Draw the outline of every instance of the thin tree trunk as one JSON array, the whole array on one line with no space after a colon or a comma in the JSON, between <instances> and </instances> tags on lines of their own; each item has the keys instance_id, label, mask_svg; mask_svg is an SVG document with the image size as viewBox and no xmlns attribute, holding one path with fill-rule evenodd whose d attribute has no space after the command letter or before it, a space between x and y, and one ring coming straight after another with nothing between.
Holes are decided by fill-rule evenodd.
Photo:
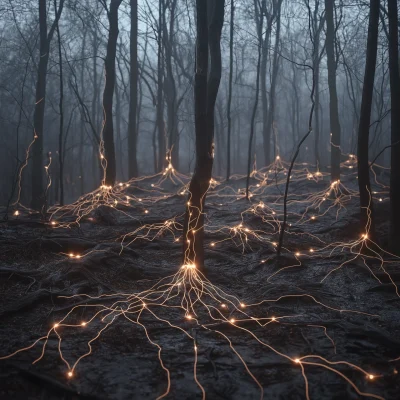
<instances>
[{"instance_id":1,"label":"thin tree trunk","mask_svg":"<svg viewBox=\"0 0 400 400\"><path fill-rule=\"evenodd\" d=\"M377 55L379 15L380 0L370 0L370 10L368 34L366 62L362 98L358 136L358 149L357 153L358 159L358 180L360 195L361 219L362 228L367 227L371 237L374 237L374 218L369 175L369 164L368 160L369 140L369 133L371 114Z\"/></svg>"},{"instance_id":2,"label":"thin tree trunk","mask_svg":"<svg viewBox=\"0 0 400 400\"><path fill-rule=\"evenodd\" d=\"M249 199L249 188L251 168L252 144L254 135L255 125L255 118L257 113L257 109L259 100L260 72L261 61L262 55L262 41L263 23L266 5L266 0L262 0L260 14L260 20L258 28L259 29L258 34L259 41L258 52L258 56L256 76L256 86L255 99L251 118L250 131L249 143L248 148L247 171L246 190L246 198Z\"/></svg>"},{"instance_id":3,"label":"thin tree trunk","mask_svg":"<svg viewBox=\"0 0 400 400\"><path fill-rule=\"evenodd\" d=\"M44 119L46 88L47 68L49 57L49 53L51 40L54 33L55 27L60 17L64 4L64 0L60 1L59 8L55 10L56 16L48 34L47 29L47 23L46 0L39 0L39 14L40 46L40 54L36 87L34 117L34 136L35 140L32 146L32 180L31 207L36 210L40 210L44 203L44 170L43 157L44 135L43 126L44 128Z\"/></svg>"},{"instance_id":4,"label":"thin tree trunk","mask_svg":"<svg viewBox=\"0 0 400 400\"><path fill-rule=\"evenodd\" d=\"M226 180L229 181L231 172L231 134L232 120L231 113L232 93L233 71L233 49L234 27L234 21L235 9L234 0L231 0L231 6L230 31L229 54L230 59L229 64L229 83L228 92L227 115L227 119L228 123L227 130L227 163Z\"/></svg>"},{"instance_id":5,"label":"thin tree trunk","mask_svg":"<svg viewBox=\"0 0 400 400\"><path fill-rule=\"evenodd\" d=\"M102 134L104 143L104 155L106 162L106 167L105 171L104 184L110 186L114 186L116 178L116 163L114 139L113 116L113 98L114 92L116 71L115 66L117 40L119 32L118 25L118 9L122 1L123 0L111 0L108 13L109 27L109 35L107 45L107 50L105 62L105 74L106 78L103 96L103 112L104 116L103 123L103 130Z\"/></svg>"},{"instance_id":6,"label":"thin tree trunk","mask_svg":"<svg viewBox=\"0 0 400 400\"><path fill-rule=\"evenodd\" d=\"M327 27L326 34L326 48L328 72L328 81L330 100L330 109L331 151L331 181L335 181L340 179L340 162L341 158L340 141L341 137L339 117L336 81L335 41L334 10L334 0L325 0L326 18L326 23Z\"/></svg>"},{"instance_id":7,"label":"thin tree trunk","mask_svg":"<svg viewBox=\"0 0 400 400\"><path fill-rule=\"evenodd\" d=\"M161 172L165 163L166 149L165 137L164 114L163 82L164 61L163 52L163 39L162 41L164 18L164 13L165 13L163 0L159 0L159 13L158 36L158 61L157 84L157 114L156 118L158 138L158 154L157 171Z\"/></svg>"},{"instance_id":8,"label":"thin tree trunk","mask_svg":"<svg viewBox=\"0 0 400 400\"><path fill-rule=\"evenodd\" d=\"M59 71L60 75L59 79L60 87L59 112L60 112L59 141L58 155L59 163L59 186L60 190L59 203L62 207L64 204L64 174L63 151L63 138L64 124L63 101L64 90L63 79L63 67L62 60L61 41L59 24L57 20L56 26L58 42L59 62ZM57 9L57 4L56 0L54 0L54 8Z\"/></svg>"},{"instance_id":9,"label":"thin tree trunk","mask_svg":"<svg viewBox=\"0 0 400 400\"><path fill-rule=\"evenodd\" d=\"M130 97L129 110L128 133L128 178L138 177L137 146L137 138L138 134L137 127L137 115L138 93L138 52L137 48L138 44L138 0L130 0L131 14L130 50Z\"/></svg>"},{"instance_id":10,"label":"thin tree trunk","mask_svg":"<svg viewBox=\"0 0 400 400\"><path fill-rule=\"evenodd\" d=\"M281 18L281 7L282 1L278 0L276 15L277 15L277 23L275 40L273 60L272 76L271 83L270 93L269 98L269 109L268 113L266 131L266 135L265 140L270 144L274 121L275 107L275 95L278 75L279 65L279 60L278 58L280 38ZM275 135L274 138L274 156L276 151L276 146ZM268 156L270 158L270 150ZM266 165L270 164L269 161Z\"/></svg>"}]
</instances>

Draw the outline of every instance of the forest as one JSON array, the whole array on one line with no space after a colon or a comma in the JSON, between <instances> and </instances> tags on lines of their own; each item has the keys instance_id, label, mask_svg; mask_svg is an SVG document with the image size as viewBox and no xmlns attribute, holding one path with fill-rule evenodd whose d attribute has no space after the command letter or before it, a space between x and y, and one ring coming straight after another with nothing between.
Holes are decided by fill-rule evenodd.
<instances>
[{"instance_id":1,"label":"forest","mask_svg":"<svg viewBox=\"0 0 400 400\"><path fill-rule=\"evenodd\" d=\"M0 400L257 399L400 399L400 99L399 0L0 0L0 368Z\"/></svg>"}]
</instances>

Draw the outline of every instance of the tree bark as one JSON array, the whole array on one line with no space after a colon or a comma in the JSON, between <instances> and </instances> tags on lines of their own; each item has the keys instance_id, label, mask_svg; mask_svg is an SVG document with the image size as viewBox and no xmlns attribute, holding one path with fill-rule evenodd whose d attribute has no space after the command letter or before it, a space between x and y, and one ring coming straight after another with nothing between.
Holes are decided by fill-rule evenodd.
<instances>
[{"instance_id":1,"label":"tree bark","mask_svg":"<svg viewBox=\"0 0 400 400\"><path fill-rule=\"evenodd\" d=\"M368 160L369 140L369 132L372 104L375 76L375 69L377 57L379 14L380 0L370 0L370 11L368 33L366 61L362 98L358 136L358 148L357 152L358 160L358 181L360 194L361 222L363 230L366 226L370 233L370 237L374 237L374 222L373 207L369 175L369 164Z\"/></svg>"},{"instance_id":2,"label":"tree bark","mask_svg":"<svg viewBox=\"0 0 400 400\"><path fill-rule=\"evenodd\" d=\"M199 271L204 271L204 209L206 194L210 184L214 155L214 109L220 83L222 66L220 42L224 16L224 0L196 0L197 22L196 62L194 93L195 99L196 160L195 169L189 188L189 196L185 216L183 242L184 264L194 264ZM208 52L210 56L210 71L208 75Z\"/></svg>"}]
</instances>

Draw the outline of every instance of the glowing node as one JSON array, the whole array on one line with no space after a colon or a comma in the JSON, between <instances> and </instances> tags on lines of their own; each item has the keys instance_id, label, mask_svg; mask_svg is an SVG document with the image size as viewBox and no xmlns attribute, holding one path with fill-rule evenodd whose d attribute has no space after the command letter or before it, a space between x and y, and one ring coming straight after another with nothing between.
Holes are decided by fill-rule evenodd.
<instances>
[{"instance_id":1,"label":"glowing node","mask_svg":"<svg viewBox=\"0 0 400 400\"><path fill-rule=\"evenodd\" d=\"M73 252L72 254L71 252L69 255L70 258L73 258L74 256Z\"/></svg>"},{"instance_id":2,"label":"glowing node","mask_svg":"<svg viewBox=\"0 0 400 400\"><path fill-rule=\"evenodd\" d=\"M14 216L18 216L19 215L19 211L17 209L14 213Z\"/></svg>"},{"instance_id":3,"label":"glowing node","mask_svg":"<svg viewBox=\"0 0 400 400\"><path fill-rule=\"evenodd\" d=\"M299 254L301 253L297 252L295 254L297 257L301 255Z\"/></svg>"},{"instance_id":4,"label":"glowing node","mask_svg":"<svg viewBox=\"0 0 400 400\"><path fill-rule=\"evenodd\" d=\"M148 214L150 212L147 210L145 210L145 214Z\"/></svg>"},{"instance_id":5,"label":"glowing node","mask_svg":"<svg viewBox=\"0 0 400 400\"><path fill-rule=\"evenodd\" d=\"M241 303L240 306L241 308L245 308L247 306L243 303Z\"/></svg>"},{"instance_id":6,"label":"glowing node","mask_svg":"<svg viewBox=\"0 0 400 400\"><path fill-rule=\"evenodd\" d=\"M271 317L271 321L276 321L276 317Z\"/></svg>"},{"instance_id":7,"label":"glowing node","mask_svg":"<svg viewBox=\"0 0 400 400\"><path fill-rule=\"evenodd\" d=\"M58 328L59 326L58 322L57 324L56 322L53 326L53 328Z\"/></svg>"},{"instance_id":8,"label":"glowing node","mask_svg":"<svg viewBox=\"0 0 400 400\"><path fill-rule=\"evenodd\" d=\"M100 155L100 159L104 159L104 155Z\"/></svg>"},{"instance_id":9,"label":"glowing node","mask_svg":"<svg viewBox=\"0 0 400 400\"><path fill-rule=\"evenodd\" d=\"M84 327L88 324L86 322L82 322L81 325L83 327Z\"/></svg>"},{"instance_id":10,"label":"glowing node","mask_svg":"<svg viewBox=\"0 0 400 400\"><path fill-rule=\"evenodd\" d=\"M376 377L374 375L370 374L369 373L368 378L370 380L372 380Z\"/></svg>"},{"instance_id":11,"label":"glowing node","mask_svg":"<svg viewBox=\"0 0 400 400\"><path fill-rule=\"evenodd\" d=\"M230 321L232 324L236 322L237 321L233 318L231 318Z\"/></svg>"},{"instance_id":12,"label":"glowing node","mask_svg":"<svg viewBox=\"0 0 400 400\"><path fill-rule=\"evenodd\" d=\"M276 155L276 160L279 160L280 158L279 154L277 157Z\"/></svg>"},{"instance_id":13,"label":"glowing node","mask_svg":"<svg viewBox=\"0 0 400 400\"><path fill-rule=\"evenodd\" d=\"M193 318L190 314L185 317L189 320L191 320Z\"/></svg>"},{"instance_id":14,"label":"glowing node","mask_svg":"<svg viewBox=\"0 0 400 400\"><path fill-rule=\"evenodd\" d=\"M311 219L314 220L317 218L314 216L312 216Z\"/></svg>"},{"instance_id":15,"label":"glowing node","mask_svg":"<svg viewBox=\"0 0 400 400\"><path fill-rule=\"evenodd\" d=\"M141 201L142 203L142 199L141 198L138 199L140 203Z\"/></svg>"},{"instance_id":16,"label":"glowing node","mask_svg":"<svg viewBox=\"0 0 400 400\"><path fill-rule=\"evenodd\" d=\"M211 246L215 246L215 243L211 243Z\"/></svg>"},{"instance_id":17,"label":"glowing node","mask_svg":"<svg viewBox=\"0 0 400 400\"><path fill-rule=\"evenodd\" d=\"M226 308L227 307L223 302L221 305L221 308Z\"/></svg>"},{"instance_id":18,"label":"glowing node","mask_svg":"<svg viewBox=\"0 0 400 400\"><path fill-rule=\"evenodd\" d=\"M81 258L81 255L77 255L76 258L79 259Z\"/></svg>"},{"instance_id":19,"label":"glowing node","mask_svg":"<svg viewBox=\"0 0 400 400\"><path fill-rule=\"evenodd\" d=\"M312 249L308 250L312 253L314 252L314 249Z\"/></svg>"},{"instance_id":20,"label":"glowing node","mask_svg":"<svg viewBox=\"0 0 400 400\"><path fill-rule=\"evenodd\" d=\"M154 184L151 184L151 187L154 187Z\"/></svg>"},{"instance_id":21,"label":"glowing node","mask_svg":"<svg viewBox=\"0 0 400 400\"><path fill-rule=\"evenodd\" d=\"M296 358L295 360L294 358L294 362L297 364L298 364L300 363L300 359Z\"/></svg>"},{"instance_id":22,"label":"glowing node","mask_svg":"<svg viewBox=\"0 0 400 400\"><path fill-rule=\"evenodd\" d=\"M56 225L56 222L55 221L51 221L51 225L54 225L52 226Z\"/></svg>"},{"instance_id":23,"label":"glowing node","mask_svg":"<svg viewBox=\"0 0 400 400\"><path fill-rule=\"evenodd\" d=\"M378 200L381 202L384 200L381 198Z\"/></svg>"},{"instance_id":24,"label":"glowing node","mask_svg":"<svg viewBox=\"0 0 400 400\"><path fill-rule=\"evenodd\" d=\"M71 371L70 370L67 374L67 375L69 378L73 377L73 372Z\"/></svg>"}]
</instances>

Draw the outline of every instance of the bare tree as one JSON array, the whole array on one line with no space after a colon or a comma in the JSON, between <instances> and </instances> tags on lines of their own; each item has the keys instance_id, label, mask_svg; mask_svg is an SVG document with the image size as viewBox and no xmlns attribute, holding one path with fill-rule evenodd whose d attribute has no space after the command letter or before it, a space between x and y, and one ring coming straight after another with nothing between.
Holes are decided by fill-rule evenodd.
<instances>
[{"instance_id":1,"label":"bare tree","mask_svg":"<svg viewBox=\"0 0 400 400\"><path fill-rule=\"evenodd\" d=\"M106 80L103 95L103 114L104 114L102 135L104 143L104 156L106 160L105 180L103 181L107 185L112 186L115 184L116 176L116 162L114 140L113 115L112 111L115 82L115 65L117 41L119 32L118 25L118 9L122 1L123 0L110 0L110 4L108 9L105 0L101 2L106 10L109 23L109 31L106 56L105 61L105 74Z\"/></svg>"},{"instance_id":2,"label":"bare tree","mask_svg":"<svg viewBox=\"0 0 400 400\"><path fill-rule=\"evenodd\" d=\"M130 0L131 14L130 49L130 95L129 110L128 133L128 178L138 177L137 148L137 141L138 137L137 124L138 89L138 48L137 50L138 42L138 4L137 0Z\"/></svg>"},{"instance_id":3,"label":"bare tree","mask_svg":"<svg viewBox=\"0 0 400 400\"><path fill-rule=\"evenodd\" d=\"M234 0L231 0L230 17L230 29L229 52L229 80L228 89L227 112L227 119L228 123L227 130L227 159L226 180L229 181L231 172L231 136L232 118L231 114L232 94L233 72L233 49L234 27L235 5Z\"/></svg>"},{"instance_id":4,"label":"bare tree","mask_svg":"<svg viewBox=\"0 0 400 400\"><path fill-rule=\"evenodd\" d=\"M358 136L358 149L357 153L358 159L358 181L360 194L361 222L363 228L367 226L372 237L374 234L374 222L373 205L371 195L371 189L369 175L369 164L368 160L369 148L369 134L372 104L375 76L375 71L377 56L378 33L380 0L370 0L370 11L368 33L367 47L365 71L362 98Z\"/></svg>"},{"instance_id":5,"label":"bare tree","mask_svg":"<svg viewBox=\"0 0 400 400\"><path fill-rule=\"evenodd\" d=\"M341 137L339 117L338 102L336 79L336 69L335 49L336 31L334 23L334 0L325 0L326 24L326 47L328 71L328 82L330 99L329 104L330 115L331 145L331 180L335 181L340 179L340 171L341 151L340 147Z\"/></svg>"},{"instance_id":6,"label":"bare tree","mask_svg":"<svg viewBox=\"0 0 400 400\"><path fill-rule=\"evenodd\" d=\"M61 0L58 9L55 10L55 18L48 33L47 24L47 9L46 0L39 0L39 19L40 41L40 55L37 73L36 90L36 98L34 114L34 136L35 140L32 146L32 180L31 207L36 210L41 210L44 200L44 171L43 158L44 136L44 119L46 92L47 76L47 70L50 48L50 44L64 5L64 0Z\"/></svg>"},{"instance_id":7,"label":"bare tree","mask_svg":"<svg viewBox=\"0 0 400 400\"><path fill-rule=\"evenodd\" d=\"M247 169L246 192L246 198L249 199L249 189L251 166L252 150L252 146L254 134L255 126L255 119L256 117L259 99L260 74L262 55L263 31L263 24L266 7L266 0L262 0L260 6L256 1L255 4L256 16L258 13L258 18L256 17L257 22L258 26L258 54L256 72L256 86L255 97L251 119L250 126L250 132L248 150Z\"/></svg>"},{"instance_id":8,"label":"bare tree","mask_svg":"<svg viewBox=\"0 0 400 400\"><path fill-rule=\"evenodd\" d=\"M214 155L214 114L215 104L220 84L222 67L220 42L224 16L224 0L196 0L197 22L196 63L194 93L195 91L195 119L196 141L196 159L195 170L189 186L189 196L185 216L183 242L184 262L195 264L198 269L204 271L204 210L206 194L210 184ZM208 52L210 56L210 70L208 75Z\"/></svg>"}]
</instances>

